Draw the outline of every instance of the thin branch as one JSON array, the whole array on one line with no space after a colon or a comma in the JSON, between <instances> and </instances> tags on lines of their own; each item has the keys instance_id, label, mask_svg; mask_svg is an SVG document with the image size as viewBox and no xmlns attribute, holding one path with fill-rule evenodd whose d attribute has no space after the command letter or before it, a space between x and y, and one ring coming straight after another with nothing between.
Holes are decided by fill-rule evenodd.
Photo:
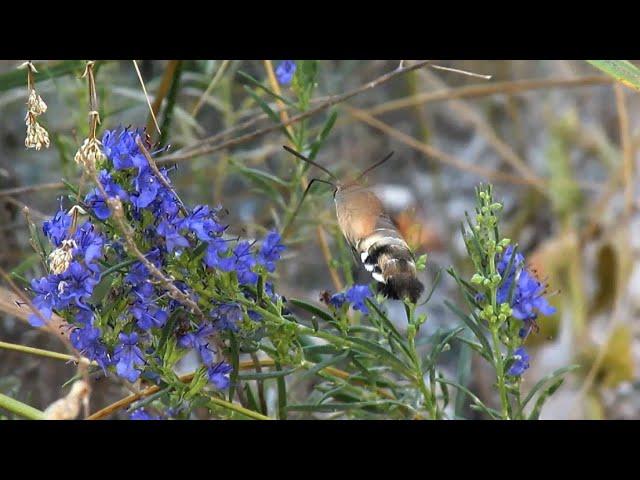
<instances>
[{"instance_id":1,"label":"thin branch","mask_svg":"<svg viewBox=\"0 0 640 480\"><path fill-rule=\"evenodd\" d=\"M397 140L446 165L451 166L459 170L476 174L486 179L498 182L505 182L509 183L531 185L531 180L519 176L492 170L473 164L469 164L430 145L419 141L413 137L402 132L373 117L365 111L344 104L346 112L361 121Z\"/></svg>"},{"instance_id":2,"label":"thin branch","mask_svg":"<svg viewBox=\"0 0 640 480\"><path fill-rule=\"evenodd\" d=\"M162 134L160 129L148 95L141 73L137 64L136 60L132 60L138 77L140 82L150 111L150 115L152 116L153 122L159 134Z\"/></svg>"},{"instance_id":3,"label":"thin branch","mask_svg":"<svg viewBox=\"0 0 640 480\"><path fill-rule=\"evenodd\" d=\"M457 99L480 97L494 95L512 95L537 90L557 88L570 88L582 86L594 86L611 84L615 81L609 76L588 76L576 78L533 79L499 82L487 84L472 85L456 88L445 88L432 92L425 92L380 104L367 110L371 114L376 116L385 113L427 103Z\"/></svg>"},{"instance_id":4,"label":"thin branch","mask_svg":"<svg viewBox=\"0 0 640 480\"><path fill-rule=\"evenodd\" d=\"M472 72L464 70L453 68L432 64L431 68L438 70L447 71L477 78L486 79L484 80L489 80L493 77L491 75L487 75L479 74Z\"/></svg>"},{"instance_id":5,"label":"thin branch","mask_svg":"<svg viewBox=\"0 0 640 480\"><path fill-rule=\"evenodd\" d=\"M45 183L27 186L10 188L2 190L0 190L0 198L6 196L13 196L26 193L38 192L48 190L57 190L65 188L65 184L61 182L53 182L49 183Z\"/></svg>"},{"instance_id":6,"label":"thin branch","mask_svg":"<svg viewBox=\"0 0 640 480\"><path fill-rule=\"evenodd\" d=\"M223 75L226 69L230 62L230 60L224 60L216 72L211 81L194 107L191 113L191 117L196 117L211 92L219 82Z\"/></svg>"},{"instance_id":7,"label":"thin branch","mask_svg":"<svg viewBox=\"0 0 640 480\"><path fill-rule=\"evenodd\" d=\"M185 216L188 216L188 212L182 201L175 190L172 186L160 171L157 166L153 158L145 147L143 142L140 136L136 137L136 142L140 150L143 154L147 160L152 171L161 184L173 194L179 203L179 207L182 212Z\"/></svg>"},{"instance_id":8,"label":"thin branch","mask_svg":"<svg viewBox=\"0 0 640 480\"><path fill-rule=\"evenodd\" d=\"M613 87L615 95L617 112L618 113L620 136L620 142L622 150L624 188L625 206L625 211L626 215L630 216L633 210L634 200L633 155L630 135L629 116L625 100L625 96L623 86L619 83L615 83Z\"/></svg>"},{"instance_id":9,"label":"thin branch","mask_svg":"<svg viewBox=\"0 0 640 480\"><path fill-rule=\"evenodd\" d=\"M159 158L156 163L160 164L171 163L187 160L202 155L211 153L247 142L265 134L272 132L310 117L337 104L345 101L359 94L379 86L405 73L419 69L429 64L429 61L420 61L413 65L395 70L383 75L372 81L342 94L331 96L326 101L315 107L307 111L292 117L288 121L266 127L237 137L212 146L208 145L193 149L183 153L179 152ZM211 139L205 141L209 142Z\"/></svg>"},{"instance_id":10,"label":"thin branch","mask_svg":"<svg viewBox=\"0 0 640 480\"><path fill-rule=\"evenodd\" d=\"M162 79L155 96L154 101L150 108L150 113L147 125L147 131L150 131L154 122L157 128L156 117L160 109L163 100L166 96L169 90L174 75L179 62L178 60L169 60L163 75Z\"/></svg>"},{"instance_id":11,"label":"thin branch","mask_svg":"<svg viewBox=\"0 0 640 480\"><path fill-rule=\"evenodd\" d=\"M82 357L79 359L75 356L52 351L6 342L0 341L0 348L38 356L71 362L78 362L87 365L98 365L97 363L86 358Z\"/></svg>"}]
</instances>

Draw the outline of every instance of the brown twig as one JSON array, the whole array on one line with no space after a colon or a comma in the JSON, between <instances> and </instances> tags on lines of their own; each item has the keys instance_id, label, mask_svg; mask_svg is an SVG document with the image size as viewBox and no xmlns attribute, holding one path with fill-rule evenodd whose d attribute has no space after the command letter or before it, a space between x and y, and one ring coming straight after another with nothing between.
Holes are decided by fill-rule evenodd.
<instances>
[{"instance_id":1,"label":"brown twig","mask_svg":"<svg viewBox=\"0 0 640 480\"><path fill-rule=\"evenodd\" d=\"M342 105L348 114L393 138L409 146L446 165L451 166L462 171L474 173L489 180L497 182L504 182L516 184L523 184L528 185L532 183L529 179L506 173L495 171L473 164L469 164L430 145L419 141L407 134L390 126L367 113L367 112L348 105Z\"/></svg>"},{"instance_id":2,"label":"brown twig","mask_svg":"<svg viewBox=\"0 0 640 480\"><path fill-rule=\"evenodd\" d=\"M624 188L625 206L625 212L627 216L631 215L633 208L634 200L633 157L631 141L630 135L629 118L623 86L619 83L615 83L613 87L615 95L617 112L618 114L620 134L620 142L622 151Z\"/></svg>"},{"instance_id":3,"label":"brown twig","mask_svg":"<svg viewBox=\"0 0 640 480\"><path fill-rule=\"evenodd\" d=\"M474 125L478 133L485 138L487 142L503 159L508 164L517 172L527 180L529 184L539 190L542 194L546 194L544 187L544 183L537 175L515 151L508 144L498 137L493 127L473 108L461 100L455 100L451 102L451 109L459 114L464 119ZM422 70L421 74L431 83L439 87L445 87L445 84L435 75L431 72Z\"/></svg>"},{"instance_id":4,"label":"brown twig","mask_svg":"<svg viewBox=\"0 0 640 480\"><path fill-rule=\"evenodd\" d=\"M587 77L570 78L532 79L500 82L485 84L472 85L456 88L445 88L432 92L426 92L380 104L367 110L372 115L378 115L397 110L427 103L457 99L479 97L493 95L512 95L537 90L556 88L570 88L582 86L593 86L610 84L615 81L609 76L585 76Z\"/></svg>"},{"instance_id":5,"label":"brown twig","mask_svg":"<svg viewBox=\"0 0 640 480\"><path fill-rule=\"evenodd\" d=\"M11 196L27 193L37 192L47 190L53 190L64 189L65 187L64 183L60 182L53 182L49 183L45 183L20 187L8 188L9 189L0 190L0 197Z\"/></svg>"},{"instance_id":6,"label":"brown twig","mask_svg":"<svg viewBox=\"0 0 640 480\"><path fill-rule=\"evenodd\" d=\"M153 102L150 108L150 114L147 122L146 129L147 132L152 132L158 114L163 100L166 96L170 88L175 71L180 61L178 60L169 60L165 70Z\"/></svg>"},{"instance_id":7,"label":"brown twig","mask_svg":"<svg viewBox=\"0 0 640 480\"><path fill-rule=\"evenodd\" d=\"M393 71L383 75L368 83L344 93L330 97L324 102L317 106L307 111L292 117L288 121L284 122L257 130L220 143L212 146L204 145L201 147L192 149L183 153L179 152L159 158L157 164L173 163L186 160L197 156L211 153L247 142L265 134L272 132L310 117L337 104L345 101L359 94L388 82L398 76L411 71L419 69L429 64L429 61L421 61L410 66L396 69ZM210 142L211 139L205 141Z\"/></svg>"},{"instance_id":8,"label":"brown twig","mask_svg":"<svg viewBox=\"0 0 640 480\"><path fill-rule=\"evenodd\" d=\"M230 62L230 60L224 60L214 75L211 81L201 96L191 112L191 116L195 118L204 104L206 99L211 92L215 87L222 77L226 69Z\"/></svg>"},{"instance_id":9,"label":"brown twig","mask_svg":"<svg viewBox=\"0 0 640 480\"><path fill-rule=\"evenodd\" d=\"M182 201L175 190L164 176L160 171L157 166L153 158L145 147L143 142L140 136L136 137L136 142L140 150L143 154L147 160L152 171L161 184L166 188L174 195L178 202L180 209L185 216L188 216L188 212Z\"/></svg>"}]
</instances>

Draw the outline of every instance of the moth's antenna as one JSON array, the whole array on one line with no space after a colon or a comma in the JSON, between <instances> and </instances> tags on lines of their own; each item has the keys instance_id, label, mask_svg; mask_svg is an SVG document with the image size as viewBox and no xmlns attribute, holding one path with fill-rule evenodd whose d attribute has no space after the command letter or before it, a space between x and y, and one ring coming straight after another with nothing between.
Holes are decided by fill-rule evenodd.
<instances>
[{"instance_id":1,"label":"moth's antenna","mask_svg":"<svg viewBox=\"0 0 640 480\"><path fill-rule=\"evenodd\" d=\"M383 159L364 170L354 181L354 183L359 181L362 178L368 173L381 165L391 158L393 156L394 152L393 151L383 158Z\"/></svg>"},{"instance_id":2,"label":"moth's antenna","mask_svg":"<svg viewBox=\"0 0 640 480\"><path fill-rule=\"evenodd\" d=\"M286 238L289 229L293 223L294 220L298 213L307 194L314 182L319 182L324 183L330 185L335 188L335 185L328 181L316 178L312 178L306 188L293 214L284 227L282 231L281 236L283 239Z\"/></svg>"},{"instance_id":3,"label":"moth's antenna","mask_svg":"<svg viewBox=\"0 0 640 480\"><path fill-rule=\"evenodd\" d=\"M311 160L298 152L287 146L283 146L284 149L295 156L304 161L320 169L329 175L333 179L337 181L337 177L324 167Z\"/></svg>"}]
</instances>

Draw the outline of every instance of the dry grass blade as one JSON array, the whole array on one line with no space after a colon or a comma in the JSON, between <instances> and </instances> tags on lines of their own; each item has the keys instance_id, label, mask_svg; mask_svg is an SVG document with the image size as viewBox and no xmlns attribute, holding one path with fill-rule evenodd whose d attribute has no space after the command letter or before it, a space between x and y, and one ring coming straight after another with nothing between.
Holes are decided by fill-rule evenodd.
<instances>
[{"instance_id":1,"label":"dry grass blade","mask_svg":"<svg viewBox=\"0 0 640 480\"><path fill-rule=\"evenodd\" d=\"M443 152L434 147L419 141L413 137L392 127L370 115L365 111L346 105L342 105L348 114L391 137L400 142L405 144L446 165L450 166L459 170L476 174L484 179L499 182L505 182L509 183L531 185L531 181L529 179L514 175L495 171L476 165L468 164L457 158Z\"/></svg>"},{"instance_id":2,"label":"dry grass blade","mask_svg":"<svg viewBox=\"0 0 640 480\"><path fill-rule=\"evenodd\" d=\"M623 171L623 176L625 184L624 190L625 202L625 211L628 216L632 213L634 201L634 186L633 157L632 144L630 135L629 116L625 100L625 96L623 86L619 83L615 83L614 88L619 123L620 135L620 142L622 149Z\"/></svg>"},{"instance_id":3,"label":"dry grass blade","mask_svg":"<svg viewBox=\"0 0 640 480\"><path fill-rule=\"evenodd\" d=\"M359 94L384 84L402 74L419 69L429 64L429 61L421 61L413 65L392 71L366 84L345 93L329 97L326 101L311 109L305 112L292 117L286 122L284 122L257 130L220 143L216 145L204 145L198 148L192 149L186 152L177 152L173 154L162 157L157 160L157 164L173 163L187 160L201 155L208 154L245 143L263 135L276 131L282 128L310 117L335 105L343 102Z\"/></svg>"}]
</instances>

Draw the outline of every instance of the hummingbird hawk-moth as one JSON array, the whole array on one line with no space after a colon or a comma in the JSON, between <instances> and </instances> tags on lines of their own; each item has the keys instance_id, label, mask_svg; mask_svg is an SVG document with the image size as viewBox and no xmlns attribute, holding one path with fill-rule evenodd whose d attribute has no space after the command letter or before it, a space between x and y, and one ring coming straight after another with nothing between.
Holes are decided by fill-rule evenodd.
<instances>
[{"instance_id":1,"label":"hummingbird hawk-moth","mask_svg":"<svg viewBox=\"0 0 640 480\"><path fill-rule=\"evenodd\" d=\"M335 182L318 179L312 179L304 193L301 202L311 186L316 181L329 184L334 188L333 196L335 201L338 224L344 236L357 258L378 284L378 290L391 299L408 299L415 304L425 288L417 277L415 259L408 245L384 209L381 201L372 191L361 184L360 180L369 172L389 159L393 153L387 155L384 159L369 167L353 180L342 183L327 169L285 145L284 149L298 158L319 168L329 175Z\"/></svg>"}]
</instances>

